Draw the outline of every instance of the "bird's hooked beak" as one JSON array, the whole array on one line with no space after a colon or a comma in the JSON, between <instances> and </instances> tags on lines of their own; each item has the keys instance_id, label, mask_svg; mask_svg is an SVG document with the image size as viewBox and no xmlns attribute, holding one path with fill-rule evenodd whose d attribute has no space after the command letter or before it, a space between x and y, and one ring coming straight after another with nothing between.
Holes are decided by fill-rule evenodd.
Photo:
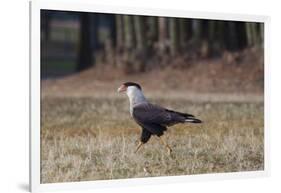
<instances>
[{"instance_id":1,"label":"bird's hooked beak","mask_svg":"<svg viewBox=\"0 0 281 193\"><path fill-rule=\"evenodd\" d=\"M128 88L124 85L122 85L118 88L117 92L122 93L120 92L125 92L127 89Z\"/></svg>"}]
</instances>

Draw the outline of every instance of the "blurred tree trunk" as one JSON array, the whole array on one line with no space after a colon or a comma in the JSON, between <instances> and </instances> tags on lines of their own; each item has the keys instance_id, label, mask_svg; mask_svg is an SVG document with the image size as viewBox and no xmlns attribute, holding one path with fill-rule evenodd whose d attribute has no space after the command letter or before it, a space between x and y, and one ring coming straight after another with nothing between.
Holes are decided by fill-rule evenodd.
<instances>
[{"instance_id":1,"label":"blurred tree trunk","mask_svg":"<svg viewBox=\"0 0 281 193\"><path fill-rule=\"evenodd\" d=\"M115 57L115 50L117 38L116 22L115 15L110 15L112 14L108 15L107 14L106 18L108 22L108 34L105 39L104 46L104 50L105 62L106 64L114 66L116 64Z\"/></svg>"},{"instance_id":2,"label":"blurred tree trunk","mask_svg":"<svg viewBox=\"0 0 281 193\"><path fill-rule=\"evenodd\" d=\"M215 37L215 27L216 21L214 20L210 20L208 23L209 28L208 33L208 40L211 42L213 42Z\"/></svg>"},{"instance_id":3,"label":"blurred tree trunk","mask_svg":"<svg viewBox=\"0 0 281 193\"><path fill-rule=\"evenodd\" d=\"M253 45L255 46L259 44L258 33L257 23L253 23L255 22L251 23L251 29L253 40Z\"/></svg>"},{"instance_id":4,"label":"blurred tree trunk","mask_svg":"<svg viewBox=\"0 0 281 193\"><path fill-rule=\"evenodd\" d=\"M159 36L158 34L159 38L158 40L159 48L160 52L162 53L164 52L166 48L167 36L167 27L166 18L164 17L159 17L158 22L158 27L159 31L158 29Z\"/></svg>"},{"instance_id":5,"label":"blurred tree trunk","mask_svg":"<svg viewBox=\"0 0 281 193\"><path fill-rule=\"evenodd\" d=\"M123 15L124 22L124 26L125 42L125 47L127 50L128 51L134 47L133 27L132 20L132 16L126 15L124 17Z\"/></svg>"},{"instance_id":6,"label":"blurred tree trunk","mask_svg":"<svg viewBox=\"0 0 281 193\"><path fill-rule=\"evenodd\" d=\"M208 35L209 27L209 20L202 20L200 21L201 25L201 29L200 36L201 41L205 41L209 39L208 38L209 33Z\"/></svg>"},{"instance_id":7,"label":"blurred tree trunk","mask_svg":"<svg viewBox=\"0 0 281 193\"><path fill-rule=\"evenodd\" d=\"M232 50L236 50L238 47L236 26L235 22L231 21L229 21L228 20L227 25L228 30L226 31L230 32L228 34L228 38L227 38L228 40L227 42L228 46L227 44L228 49Z\"/></svg>"},{"instance_id":8,"label":"blurred tree trunk","mask_svg":"<svg viewBox=\"0 0 281 193\"><path fill-rule=\"evenodd\" d=\"M144 51L146 48L146 43L147 43L145 35L144 26L145 28L144 18L141 16L134 16L135 32L136 36L137 50L142 51Z\"/></svg>"},{"instance_id":9,"label":"blurred tree trunk","mask_svg":"<svg viewBox=\"0 0 281 193\"><path fill-rule=\"evenodd\" d=\"M90 19L89 17L90 21L89 20L90 24L90 37L89 42L91 42L91 47L92 51L98 50L100 45L99 44L98 28L99 24L98 19L98 14L92 14L94 15L89 15Z\"/></svg>"},{"instance_id":10,"label":"blurred tree trunk","mask_svg":"<svg viewBox=\"0 0 281 193\"><path fill-rule=\"evenodd\" d=\"M217 33L217 37L216 38L218 47L217 45L217 48L218 50L222 50L225 49L225 36L226 36L225 32L226 34L225 29L225 22L223 21L218 21L217 24L217 28L216 26L217 30L216 29Z\"/></svg>"},{"instance_id":11,"label":"blurred tree trunk","mask_svg":"<svg viewBox=\"0 0 281 193\"><path fill-rule=\"evenodd\" d=\"M201 20L199 19L193 19L192 22L192 40L195 44L199 44L200 42L200 41L202 30Z\"/></svg>"},{"instance_id":12,"label":"blurred tree trunk","mask_svg":"<svg viewBox=\"0 0 281 193\"><path fill-rule=\"evenodd\" d=\"M80 23L79 42L79 49L77 67L77 71L81 71L88 68L92 65L92 55L91 44L90 21L90 14L88 13L80 13L79 18Z\"/></svg>"},{"instance_id":13,"label":"blurred tree trunk","mask_svg":"<svg viewBox=\"0 0 281 193\"><path fill-rule=\"evenodd\" d=\"M247 37L247 46L251 46L252 44L251 30L250 23L246 22L245 24L245 28Z\"/></svg>"},{"instance_id":14,"label":"blurred tree trunk","mask_svg":"<svg viewBox=\"0 0 281 193\"><path fill-rule=\"evenodd\" d=\"M245 24L247 24L247 34L250 34L248 35L249 37L249 44L247 45L251 46L255 46L259 45L260 41L258 29L258 24L253 22L249 22Z\"/></svg>"},{"instance_id":15,"label":"blurred tree trunk","mask_svg":"<svg viewBox=\"0 0 281 193\"><path fill-rule=\"evenodd\" d=\"M118 51L119 51L123 50L124 46L124 27L123 16L119 14L117 15L116 16L116 34L117 32L116 37L116 46Z\"/></svg>"},{"instance_id":16,"label":"blurred tree trunk","mask_svg":"<svg viewBox=\"0 0 281 193\"><path fill-rule=\"evenodd\" d=\"M170 42L170 47L171 55L174 56L178 54L179 50L179 35L178 24L178 20L175 18L169 18L169 26Z\"/></svg>"},{"instance_id":17,"label":"blurred tree trunk","mask_svg":"<svg viewBox=\"0 0 281 193\"><path fill-rule=\"evenodd\" d=\"M209 20L208 25L208 29L209 27L208 32L207 39L209 47L209 51L210 53L208 54L214 55L216 50L215 43L216 40L214 39L216 38L215 34L217 21L215 20Z\"/></svg>"},{"instance_id":18,"label":"blurred tree trunk","mask_svg":"<svg viewBox=\"0 0 281 193\"><path fill-rule=\"evenodd\" d=\"M134 54L135 54L134 46L135 47L134 29L133 22L133 17L128 15L124 15L123 17L124 27L124 51L122 55L122 62L121 66L124 72L127 73L132 73L134 69L135 58Z\"/></svg>"},{"instance_id":19,"label":"blurred tree trunk","mask_svg":"<svg viewBox=\"0 0 281 193\"><path fill-rule=\"evenodd\" d=\"M246 47L247 47L247 39L246 26L244 22L236 22L236 29L237 37L236 35L237 39L237 43L238 49L242 49Z\"/></svg>"},{"instance_id":20,"label":"blurred tree trunk","mask_svg":"<svg viewBox=\"0 0 281 193\"><path fill-rule=\"evenodd\" d=\"M262 23L259 24L260 29L259 34L260 32L260 44L263 48L264 44L264 24Z\"/></svg>"},{"instance_id":21,"label":"blurred tree trunk","mask_svg":"<svg viewBox=\"0 0 281 193\"><path fill-rule=\"evenodd\" d=\"M41 12L42 21L41 24L41 31L42 31L44 35L44 39L45 41L49 41L50 37L50 28L51 30L50 26L52 18L52 12L47 10L45 10Z\"/></svg>"},{"instance_id":22,"label":"blurred tree trunk","mask_svg":"<svg viewBox=\"0 0 281 193\"><path fill-rule=\"evenodd\" d=\"M248 44L247 44L249 47L254 46L257 41L257 34L255 28L255 23L250 22L246 22L245 25L246 25L247 41Z\"/></svg>"},{"instance_id":23,"label":"blurred tree trunk","mask_svg":"<svg viewBox=\"0 0 281 193\"><path fill-rule=\"evenodd\" d=\"M135 32L136 42L135 61L133 62L134 68L135 71L139 72L143 72L145 69L146 62L147 56L146 51L147 53L147 42L145 30L145 21L143 16L135 16L133 17L134 21Z\"/></svg>"},{"instance_id":24,"label":"blurred tree trunk","mask_svg":"<svg viewBox=\"0 0 281 193\"><path fill-rule=\"evenodd\" d=\"M155 41L156 42L157 42L158 32L157 23L158 25L157 21L157 17L149 17L146 19L147 29L147 38L146 36L147 42L147 47L148 45L149 49L153 49Z\"/></svg>"},{"instance_id":25,"label":"blurred tree trunk","mask_svg":"<svg viewBox=\"0 0 281 193\"><path fill-rule=\"evenodd\" d=\"M179 21L179 39L180 49L182 50L186 49L188 38L188 23L187 19L183 18L180 18Z\"/></svg>"},{"instance_id":26,"label":"blurred tree trunk","mask_svg":"<svg viewBox=\"0 0 281 193\"><path fill-rule=\"evenodd\" d=\"M116 45L117 32L116 25L115 15L109 15L109 25L110 33L110 37L109 37L113 47L117 46Z\"/></svg>"}]
</instances>

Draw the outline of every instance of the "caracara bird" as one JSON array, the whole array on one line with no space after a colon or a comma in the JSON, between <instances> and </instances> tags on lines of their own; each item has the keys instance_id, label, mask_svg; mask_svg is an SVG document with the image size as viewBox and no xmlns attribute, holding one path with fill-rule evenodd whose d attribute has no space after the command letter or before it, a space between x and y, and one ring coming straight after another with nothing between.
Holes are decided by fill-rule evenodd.
<instances>
[{"instance_id":1,"label":"caracara bird","mask_svg":"<svg viewBox=\"0 0 281 193\"><path fill-rule=\"evenodd\" d=\"M152 135L155 135L159 137L161 142L166 148L169 154L173 151L169 146L163 139L162 137L168 126L171 126L180 123L202 123L202 121L196 118L190 114L178 112L164 108L154 104L149 103L145 97L139 84L132 82L127 82L118 87L118 92L126 92L129 99L130 107L130 113L138 125L142 126L142 131L139 143L137 147L135 152L137 152L143 144L144 144L149 140Z\"/></svg>"}]
</instances>

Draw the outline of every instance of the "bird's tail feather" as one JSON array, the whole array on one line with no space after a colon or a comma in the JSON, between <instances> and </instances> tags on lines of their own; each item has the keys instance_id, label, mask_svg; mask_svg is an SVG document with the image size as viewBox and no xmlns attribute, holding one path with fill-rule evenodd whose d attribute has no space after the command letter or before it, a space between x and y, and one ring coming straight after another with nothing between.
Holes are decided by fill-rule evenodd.
<instances>
[{"instance_id":1,"label":"bird's tail feather","mask_svg":"<svg viewBox=\"0 0 281 193\"><path fill-rule=\"evenodd\" d=\"M180 115L180 122L184 122L195 123L202 123L202 121L194 117L194 115L185 113L183 113L171 110L166 109L166 111L175 115L177 115L176 117L178 118Z\"/></svg>"},{"instance_id":2,"label":"bird's tail feather","mask_svg":"<svg viewBox=\"0 0 281 193\"><path fill-rule=\"evenodd\" d=\"M165 110L170 113L174 113L179 115L182 116L187 119L190 118L194 118L194 115L189 114L185 113L183 113L171 110L167 109Z\"/></svg>"},{"instance_id":3,"label":"bird's tail feather","mask_svg":"<svg viewBox=\"0 0 281 193\"><path fill-rule=\"evenodd\" d=\"M202 123L202 121L198 119L194 118L189 118L185 120L185 122L194 123Z\"/></svg>"}]
</instances>

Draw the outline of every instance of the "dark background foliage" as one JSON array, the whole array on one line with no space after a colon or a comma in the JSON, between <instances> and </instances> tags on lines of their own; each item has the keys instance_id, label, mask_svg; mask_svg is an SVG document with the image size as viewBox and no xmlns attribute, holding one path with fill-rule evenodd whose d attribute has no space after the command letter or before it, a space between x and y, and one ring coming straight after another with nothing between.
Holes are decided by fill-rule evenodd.
<instances>
[{"instance_id":1,"label":"dark background foliage","mask_svg":"<svg viewBox=\"0 0 281 193\"><path fill-rule=\"evenodd\" d=\"M182 68L187 68L190 63L202 59L206 59L222 57L225 52L231 53L241 51L248 48L254 47L263 48L264 28L263 23L212 20L200 19L146 16L111 14L61 11L41 10L41 73L43 79L63 76L88 69L92 67L99 67L109 66L113 69L119 69L126 73L146 72L152 69L159 68L163 68L176 64Z\"/></svg>"}]
</instances>

